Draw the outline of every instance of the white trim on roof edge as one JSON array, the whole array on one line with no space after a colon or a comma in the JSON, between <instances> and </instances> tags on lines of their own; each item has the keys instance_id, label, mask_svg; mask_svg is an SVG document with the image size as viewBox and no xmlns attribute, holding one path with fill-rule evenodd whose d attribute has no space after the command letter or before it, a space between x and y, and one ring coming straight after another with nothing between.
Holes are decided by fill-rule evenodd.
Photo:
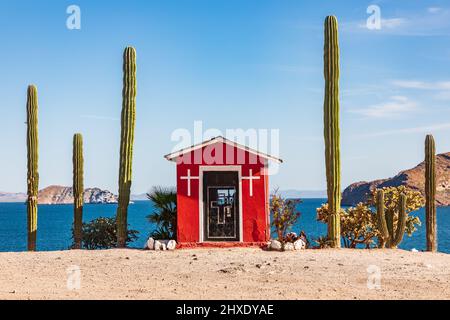
<instances>
[{"instance_id":1,"label":"white trim on roof edge","mask_svg":"<svg viewBox=\"0 0 450 320\"><path fill-rule=\"evenodd\" d=\"M232 146L239 148L256 155L279 163L283 163L283 160L267 154L258 151L245 146L233 141L227 139L222 136L218 136L211 139L207 141L202 142L202 143L185 148L181 149L170 154L164 156L164 158L170 161L175 161L179 157L184 154L189 153L194 151L219 142L225 143Z\"/></svg>"}]
</instances>

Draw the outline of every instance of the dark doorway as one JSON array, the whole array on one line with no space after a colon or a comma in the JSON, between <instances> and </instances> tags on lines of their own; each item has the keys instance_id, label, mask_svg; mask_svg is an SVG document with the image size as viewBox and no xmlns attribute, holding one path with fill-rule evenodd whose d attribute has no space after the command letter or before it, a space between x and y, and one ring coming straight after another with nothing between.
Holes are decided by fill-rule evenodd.
<instances>
[{"instance_id":1,"label":"dark doorway","mask_svg":"<svg viewBox=\"0 0 450 320\"><path fill-rule=\"evenodd\" d=\"M240 241L239 210L239 177L237 172L207 171L203 175L203 192L204 214L204 241Z\"/></svg>"}]
</instances>

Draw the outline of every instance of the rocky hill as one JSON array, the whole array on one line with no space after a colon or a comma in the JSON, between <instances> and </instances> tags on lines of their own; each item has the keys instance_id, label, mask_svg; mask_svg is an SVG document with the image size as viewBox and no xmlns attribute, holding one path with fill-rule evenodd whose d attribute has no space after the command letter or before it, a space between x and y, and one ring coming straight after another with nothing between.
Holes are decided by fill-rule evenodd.
<instances>
[{"instance_id":1,"label":"rocky hill","mask_svg":"<svg viewBox=\"0 0 450 320\"><path fill-rule=\"evenodd\" d=\"M51 186L39 191L38 198L39 204L72 204L74 200L73 197L73 192L71 187L57 186ZM84 202L87 204L104 204L117 203L117 196L106 190L102 190L98 188L87 188L84 193Z\"/></svg>"},{"instance_id":2,"label":"rocky hill","mask_svg":"<svg viewBox=\"0 0 450 320\"><path fill-rule=\"evenodd\" d=\"M24 193L14 193L4 192L0 192L0 203L17 203L26 201L27 195Z\"/></svg>"},{"instance_id":3,"label":"rocky hill","mask_svg":"<svg viewBox=\"0 0 450 320\"><path fill-rule=\"evenodd\" d=\"M73 195L71 187L57 186L50 186L38 192L39 204L73 204ZM106 190L102 190L98 188L87 188L84 193L84 202L87 204L102 204L117 203L117 196ZM0 192L0 203L4 203L25 202L28 196L24 193L16 193Z\"/></svg>"},{"instance_id":4,"label":"rocky hill","mask_svg":"<svg viewBox=\"0 0 450 320\"><path fill-rule=\"evenodd\" d=\"M393 178L377 180L370 182L358 182L351 185L343 191L342 205L353 205L366 200L372 189L404 185L414 190L417 190L424 194L424 182L425 164L423 162L414 168L407 170L401 172ZM436 196L437 205L442 206L450 206L450 152L442 154L436 156L436 162L437 191Z\"/></svg>"}]
</instances>

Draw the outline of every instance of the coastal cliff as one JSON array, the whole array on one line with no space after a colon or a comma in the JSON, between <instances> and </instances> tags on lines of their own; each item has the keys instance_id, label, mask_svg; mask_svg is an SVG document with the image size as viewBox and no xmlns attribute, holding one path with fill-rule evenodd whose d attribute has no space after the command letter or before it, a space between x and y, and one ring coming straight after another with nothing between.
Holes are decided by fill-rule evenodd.
<instances>
[{"instance_id":1,"label":"coastal cliff","mask_svg":"<svg viewBox=\"0 0 450 320\"><path fill-rule=\"evenodd\" d=\"M423 194L425 194L424 190L425 182L424 178L425 166L424 161L414 168L403 171L398 174L393 178L376 180L371 182L359 182L352 184L344 190L342 197L342 205L356 205L357 203L366 201L372 190L385 187L394 187L403 185L411 189L419 191ZM450 206L450 152L447 153L436 155L436 173L437 183L436 202L438 206Z\"/></svg>"}]
</instances>

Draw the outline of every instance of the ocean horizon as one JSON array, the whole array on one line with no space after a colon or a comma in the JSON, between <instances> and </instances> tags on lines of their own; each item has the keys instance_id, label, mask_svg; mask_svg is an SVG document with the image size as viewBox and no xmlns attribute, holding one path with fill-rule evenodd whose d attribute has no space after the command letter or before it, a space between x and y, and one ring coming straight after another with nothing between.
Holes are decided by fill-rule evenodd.
<instances>
[{"instance_id":1,"label":"ocean horizon","mask_svg":"<svg viewBox=\"0 0 450 320\"><path fill-rule=\"evenodd\" d=\"M72 242L71 228L73 221L73 205L39 205L38 216L38 224L37 247L38 251L51 251L68 250ZM27 241L26 222L26 203L0 203L0 252L19 252L26 251ZM301 214L297 223L293 226L292 231L298 233L302 230L306 232L309 241L314 245L314 239L326 235L327 229L326 224L316 221L316 209L326 202L326 199L302 199L302 203L297 206ZM152 203L148 201L136 201L130 205L128 218L129 228L139 231L138 239L128 246L132 248L143 248L151 232L155 229L155 225L149 222L146 217L152 210ZM437 209L438 229L438 252L450 253L450 207L441 207ZM399 248L407 250L416 249L420 251L425 250L426 243L425 236L425 229L424 210L423 208L411 214L419 217L422 223L412 237L405 236ZM84 208L83 221L87 222L100 217L113 217L116 213L117 204L86 204Z\"/></svg>"}]
</instances>

